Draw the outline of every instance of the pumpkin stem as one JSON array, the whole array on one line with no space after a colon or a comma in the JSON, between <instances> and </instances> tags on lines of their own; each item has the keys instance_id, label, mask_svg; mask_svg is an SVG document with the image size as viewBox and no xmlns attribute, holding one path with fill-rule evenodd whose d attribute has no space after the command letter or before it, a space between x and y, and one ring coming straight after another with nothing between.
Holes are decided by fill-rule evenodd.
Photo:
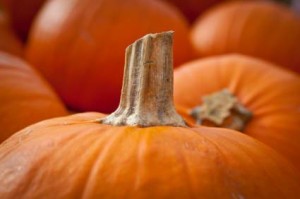
<instances>
[{"instance_id":1,"label":"pumpkin stem","mask_svg":"<svg viewBox=\"0 0 300 199\"><path fill-rule=\"evenodd\" d=\"M197 124L203 124L229 128L240 131L244 130L245 127L252 117L252 113L241 104L238 102L237 98L226 89L203 97L203 104L194 108L189 114L195 119Z\"/></svg>"},{"instance_id":2,"label":"pumpkin stem","mask_svg":"<svg viewBox=\"0 0 300 199\"><path fill-rule=\"evenodd\" d=\"M123 125L130 126L138 126L142 127L157 126L185 126L185 122L182 118L176 111L173 104L173 56L172 52L173 40L173 33L172 31L155 34L149 34L131 44L126 50L125 66L123 84L120 103L117 110L105 118L101 119L101 123L119 126Z\"/></svg>"}]
</instances>

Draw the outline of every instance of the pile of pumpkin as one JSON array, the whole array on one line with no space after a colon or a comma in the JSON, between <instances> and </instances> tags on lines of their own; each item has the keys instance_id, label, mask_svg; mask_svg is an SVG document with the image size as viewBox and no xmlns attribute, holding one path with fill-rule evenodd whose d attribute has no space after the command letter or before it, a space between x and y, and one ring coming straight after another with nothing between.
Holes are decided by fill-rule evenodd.
<instances>
[{"instance_id":1,"label":"pile of pumpkin","mask_svg":"<svg viewBox=\"0 0 300 199\"><path fill-rule=\"evenodd\" d=\"M300 15L288 7L272 1L187 0L0 0L0 129L0 199L25 198L173 198L300 198ZM174 30L174 46L172 54L172 34L169 30ZM175 69L173 86L173 64Z\"/></svg>"}]
</instances>

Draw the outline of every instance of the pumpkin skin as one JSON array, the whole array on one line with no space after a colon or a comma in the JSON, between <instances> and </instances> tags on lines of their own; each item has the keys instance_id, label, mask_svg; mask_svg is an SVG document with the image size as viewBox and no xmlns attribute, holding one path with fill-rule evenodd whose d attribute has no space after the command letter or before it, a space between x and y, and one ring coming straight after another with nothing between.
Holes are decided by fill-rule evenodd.
<instances>
[{"instance_id":1,"label":"pumpkin skin","mask_svg":"<svg viewBox=\"0 0 300 199\"><path fill-rule=\"evenodd\" d=\"M175 66L190 59L193 53L192 49L188 36L188 28L187 23L178 11L159 1L131 0L126 1L120 0L87 0L83 1L75 0L54 0L47 3L35 22L31 33L27 50L27 58L46 78L54 87L67 106L76 111L91 111L111 112L117 108L121 89L124 60L124 49L136 38L138 38L149 32L158 32L171 29L175 31L174 52L175 61ZM60 15L57 15L57 9L63 9Z\"/></svg>"},{"instance_id":2,"label":"pumpkin skin","mask_svg":"<svg viewBox=\"0 0 300 199\"><path fill-rule=\"evenodd\" d=\"M189 116L189 112L195 107L202 104L202 97L226 88L237 97L238 101L245 107L252 112L253 116L242 132L270 146L282 154L292 162L300 171L300 147L299 143L300 139L300 129L299 125L300 121L300 112L299 108L300 104L300 80L299 75L276 66L267 62L241 55L225 55L192 61L175 70L174 79L174 101L179 111L189 123L194 124L195 120Z\"/></svg>"},{"instance_id":3,"label":"pumpkin skin","mask_svg":"<svg viewBox=\"0 0 300 199\"><path fill-rule=\"evenodd\" d=\"M22 41L26 41L32 23L36 15L41 7L45 1L46 0L1 0L2 3L5 10L9 13L11 21L11 24L13 28L17 34L22 40Z\"/></svg>"},{"instance_id":4,"label":"pumpkin skin","mask_svg":"<svg viewBox=\"0 0 300 199\"><path fill-rule=\"evenodd\" d=\"M295 71L300 72L300 47L299 43L300 39L300 17L294 13L288 8L273 2L233 2L220 5L209 11L202 17L198 19L192 28L191 34L191 38L199 56L203 57L208 56L232 53L238 53L252 56L260 58L288 68Z\"/></svg>"},{"instance_id":5,"label":"pumpkin skin","mask_svg":"<svg viewBox=\"0 0 300 199\"><path fill-rule=\"evenodd\" d=\"M22 46L21 43L16 37L10 27L9 21L7 16L6 13L5 13L0 10L0 50L3 51L20 56L24 55L23 54Z\"/></svg>"},{"instance_id":6,"label":"pumpkin skin","mask_svg":"<svg viewBox=\"0 0 300 199\"><path fill-rule=\"evenodd\" d=\"M68 115L63 105L46 81L40 77L38 73L32 69L29 65L20 59L12 55L6 53L0 52L0 105L0 124L1 128L0 133L0 142L1 142L14 133L29 125L45 119L59 116Z\"/></svg>"},{"instance_id":7,"label":"pumpkin skin","mask_svg":"<svg viewBox=\"0 0 300 199\"><path fill-rule=\"evenodd\" d=\"M82 113L80 114L47 120L26 128L10 138L0 146L0 181L0 194L3 199L20 198L28 198L32 199L45 197L58 199L63 198L121 198L157 199L168 198L234 198L238 197L249 198L296 198L300 195L299 177L295 169L284 159L268 147L247 136L234 131L220 128L201 127L193 128L160 126L144 128L126 126L118 127L100 124L96 122L104 114L96 113Z\"/></svg>"}]
</instances>

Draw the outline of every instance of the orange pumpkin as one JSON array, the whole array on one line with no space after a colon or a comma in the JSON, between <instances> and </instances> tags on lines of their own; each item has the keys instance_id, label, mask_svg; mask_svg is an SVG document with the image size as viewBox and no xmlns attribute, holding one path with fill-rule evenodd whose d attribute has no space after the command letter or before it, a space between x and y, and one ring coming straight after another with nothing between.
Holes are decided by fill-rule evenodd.
<instances>
[{"instance_id":1,"label":"orange pumpkin","mask_svg":"<svg viewBox=\"0 0 300 199\"><path fill-rule=\"evenodd\" d=\"M186 22L182 16L175 10L163 3L158 1L136 0L87 0L83 1L79 0L54 0L47 3L38 18L31 33L27 53L28 60L35 65L38 69L54 87L63 100L71 109L79 111L94 111L111 112L117 107L120 94L124 60L123 56L125 48L132 40L149 32L154 32L172 29L176 31L174 53L176 58L175 66L191 58L191 45L188 39L188 27Z\"/></svg>"},{"instance_id":2,"label":"orange pumpkin","mask_svg":"<svg viewBox=\"0 0 300 199\"><path fill-rule=\"evenodd\" d=\"M191 37L193 43L197 51L199 56L208 56L232 53L238 53L258 57L289 68L300 73L300 17L294 13L288 8L273 2L232 2L230 3L222 4L206 13L203 17L199 18L192 28Z\"/></svg>"},{"instance_id":3,"label":"orange pumpkin","mask_svg":"<svg viewBox=\"0 0 300 199\"><path fill-rule=\"evenodd\" d=\"M203 198L207 199L252 198L297 198L300 194L300 177L294 168L284 159L271 149L251 138L235 131L217 128L200 127L190 128L185 126L180 116L176 113L172 103L172 54L169 48L171 44L170 32L156 35L149 35L130 46L127 50L127 59L121 100L120 105L116 112L105 118L99 113L85 113L44 121L26 128L9 139L0 147L0 194L3 199L24 198L32 199L45 197L58 199L65 198L105 198L178 199Z\"/></svg>"},{"instance_id":4,"label":"orange pumpkin","mask_svg":"<svg viewBox=\"0 0 300 199\"><path fill-rule=\"evenodd\" d=\"M29 65L20 59L6 53L0 52L0 105L0 143L2 141L14 133L31 124L48 118L66 115L67 113L63 105L51 88Z\"/></svg>"},{"instance_id":5,"label":"orange pumpkin","mask_svg":"<svg viewBox=\"0 0 300 199\"><path fill-rule=\"evenodd\" d=\"M9 13L11 21L11 24L13 28L19 37L24 41L26 41L32 23L36 15L41 7L45 1L46 0L1 0L4 8Z\"/></svg>"},{"instance_id":6,"label":"orange pumpkin","mask_svg":"<svg viewBox=\"0 0 300 199\"><path fill-rule=\"evenodd\" d=\"M164 198L185 199L195 198L218 199L241 197L248 198L297 198L300 193L299 176L293 167L284 159L272 150L259 142L235 131L218 128L199 127L195 128L162 126L142 128L129 126L117 127L102 125L93 121L104 117L96 113L84 113L76 115L45 121L25 129L19 132L0 146L0 186L0 194L3 199L26 198L36 199L45 197L54 199L69 198L75 198L80 195L84 198L123 198L160 199Z\"/></svg>"},{"instance_id":7,"label":"orange pumpkin","mask_svg":"<svg viewBox=\"0 0 300 199\"><path fill-rule=\"evenodd\" d=\"M7 16L0 8L0 51L5 51L19 56L23 55L23 52L21 43L16 37L13 32L10 28L9 21Z\"/></svg>"},{"instance_id":8,"label":"orange pumpkin","mask_svg":"<svg viewBox=\"0 0 300 199\"><path fill-rule=\"evenodd\" d=\"M286 157L300 169L300 133L299 135L300 127L300 79L298 75L266 62L256 59L240 55L226 55L197 60L185 64L175 71L174 96L175 103L180 111L191 124L198 122L211 126L234 127L242 132L255 138L267 144L275 149ZM214 94L226 88L233 96L226 97ZM209 103L218 109L213 108L207 108ZM230 99L236 102L230 106ZM217 103L218 98L221 99L221 103ZM207 115L208 111L215 115ZM252 119L250 116L249 111L252 112ZM210 100L213 96L215 101ZM225 101L229 102L224 105Z\"/></svg>"}]
</instances>

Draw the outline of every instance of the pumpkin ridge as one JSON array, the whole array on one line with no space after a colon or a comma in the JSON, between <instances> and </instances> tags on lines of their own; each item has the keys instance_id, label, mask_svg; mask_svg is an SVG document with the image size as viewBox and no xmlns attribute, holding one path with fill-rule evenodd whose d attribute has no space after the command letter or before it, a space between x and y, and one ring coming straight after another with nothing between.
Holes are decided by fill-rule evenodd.
<instances>
[{"instance_id":1,"label":"pumpkin ridge","mask_svg":"<svg viewBox=\"0 0 300 199\"><path fill-rule=\"evenodd\" d=\"M24 173L30 176L31 174L36 172L36 168L39 164L40 166L44 164L46 159L50 159L52 157L47 154L52 154L53 150L54 151L58 149L55 147L49 148L48 146L49 151L45 151L43 155L41 157L39 154L38 158L31 156L32 158L29 162L33 162L29 168L26 168L30 171ZM23 180L30 179L30 181L26 181L26 183L23 183L23 181L19 182L20 186L14 186L13 190L17 190L21 189L24 195L28 194L29 189L27 187L31 187L31 183L34 183L35 178L26 178L22 177ZM39 142L35 139L36 140L27 140L26 145L18 145L17 147L18 151L16 152L24 153L19 151L28 151L23 149L29 148L32 146L45 145L48 140L44 140L44 142ZM73 138L79 136L73 133L67 136L65 135L64 139L63 140L60 136L59 143L60 144L72 140ZM0 157L0 161L4 161L2 160L9 156L15 151L11 151L6 154L7 155L1 156ZM16 135L13 136L20 137L21 137L24 131L21 131ZM42 137L46 136L42 133L41 134L41 138ZM33 129L31 133L35 133ZM29 161L27 158L26 160L22 160L25 161ZM28 190L25 193L24 190ZM36 152L34 153L40 153L38 152L34 151ZM0 182L1 184L1 180L0 178ZM3 146L4 145L0 146L3 147ZM21 155L24 156L24 155L25 154ZM18 190L17 193L19 192Z\"/></svg>"},{"instance_id":2,"label":"pumpkin ridge","mask_svg":"<svg viewBox=\"0 0 300 199\"><path fill-rule=\"evenodd\" d=\"M199 134L200 131L200 136L202 137L215 148L218 152L219 157L223 160L223 162L225 161L224 165L226 165L227 159L227 158L225 154L223 154L222 150L219 145L220 144L218 144L211 139L204 133L199 129L195 130L195 132ZM227 172L223 171L225 170L220 169L219 168L219 172L222 172L225 177L223 180L224 181L224 185L225 185L229 188L231 187L229 182L231 181L229 180L228 179ZM205 127L201 126L202 129L207 129L207 127ZM216 128L214 127L209 127L212 128ZM226 170L228 170L227 167ZM222 168L224 169L224 167Z\"/></svg>"},{"instance_id":3,"label":"pumpkin ridge","mask_svg":"<svg viewBox=\"0 0 300 199\"><path fill-rule=\"evenodd\" d=\"M105 138L100 139L102 135L104 134L98 135L101 130L99 129L104 129L107 127L103 126L99 126L95 129L91 128L87 130L85 129L83 133L82 129L78 128L77 131L73 131L74 136L69 140L63 142L67 142L61 147L63 148L59 148L60 152L52 154L51 157L57 159L61 159L61 155L60 155L64 150L68 151L69 148L72 148L78 144L78 142L82 142L86 140L90 140L92 139L86 136L92 136L93 134L97 134L96 139L91 141L90 145L86 149L85 151L82 151L82 154L77 154L83 157L85 157L85 164L84 166L80 166L85 168L90 167L89 171L91 171L94 165L94 164L87 160L91 160L99 154L99 149L102 145L105 140ZM80 190L76 189L79 193L83 193L85 189L86 185ZM90 174L86 174L84 180L86 181L90 178ZM87 123L90 124L91 124L88 119ZM61 125L66 126L63 124L58 124L59 126ZM90 163L86 166L86 162ZM82 176L77 176L78 179ZM91 152L92 147L93 148L93 152ZM87 185L87 182L83 184ZM80 123L82 124L86 124L86 123ZM73 123L76 124L80 124L78 123ZM83 139L81 138L85 138L85 140Z\"/></svg>"},{"instance_id":4,"label":"pumpkin ridge","mask_svg":"<svg viewBox=\"0 0 300 199\"><path fill-rule=\"evenodd\" d=\"M192 198L196 198L196 196L194 192L194 187L192 185L191 181L192 175L189 170L190 170L189 165L187 165L187 159L184 155L183 152L178 149L177 150L177 154L179 154L179 158L181 159L181 163L183 163L183 173L185 174L185 178L186 180L187 186L186 186L189 191L189 197ZM178 128L177 130L176 128L177 132L175 133L180 133ZM195 133L197 132L193 131L191 132L195 132ZM198 132L197 135L199 136Z\"/></svg>"},{"instance_id":5,"label":"pumpkin ridge","mask_svg":"<svg viewBox=\"0 0 300 199\"><path fill-rule=\"evenodd\" d=\"M275 180L277 179L275 178L274 178L273 174L270 173L269 170L266 169L260 161L256 161L255 158L254 160L252 154L254 154L254 152L252 148L247 144L242 147L242 145L238 142L234 140L229 136L224 136L224 134L219 134L218 136L222 137L223 139L227 140L233 144L233 145L237 145L240 150L240 151L244 151L245 155L247 155L253 164L257 165L258 164L262 166L258 166L263 170L265 174L269 177L270 181ZM276 186L276 189L281 191L281 193L284 193L280 186L276 185L273 186ZM274 150L264 145L262 146L269 149L267 150L270 150L274 151ZM246 151L246 149L250 149L252 151ZM272 159L276 161L278 159ZM255 143L259 142L260 141L256 141ZM270 158L274 158L272 157L267 157ZM254 138L249 138L252 139ZM290 164L289 166L291 166Z\"/></svg>"},{"instance_id":6,"label":"pumpkin ridge","mask_svg":"<svg viewBox=\"0 0 300 199\"><path fill-rule=\"evenodd\" d=\"M102 166L103 168L103 160L109 158L109 154L110 155L113 148L113 146L117 147L116 141L119 140L124 139L124 138L126 134L122 131L122 127L115 127L107 131L106 134L114 134L114 136L110 138L108 142L106 142L104 148L98 152L99 154L95 160L94 159L94 163L90 171L86 180L85 186L82 193L82 198L89 198L90 188L88 187L93 187L93 182L94 184L93 178L101 169ZM117 133L116 130L116 129L118 129ZM121 168L122 167L118 168L121 169Z\"/></svg>"},{"instance_id":7,"label":"pumpkin ridge","mask_svg":"<svg viewBox=\"0 0 300 199\"><path fill-rule=\"evenodd\" d=\"M143 155L147 149L149 144L148 145L148 140L150 136L149 132L147 130L147 133L145 133L142 135L140 135L139 144L139 146L137 148L139 149L136 156L136 174L137 174L134 180L134 185L133 185L136 190L140 185L139 184L138 178L140 175L142 166L140 165L145 165L145 159ZM142 136L142 140L141 138Z\"/></svg>"},{"instance_id":8,"label":"pumpkin ridge","mask_svg":"<svg viewBox=\"0 0 300 199\"><path fill-rule=\"evenodd\" d=\"M258 152L253 152L251 147L249 148L248 143L243 145L242 145L238 142L230 138L230 136L226 136L223 134L219 133L215 133L215 137L216 136L222 137L223 142L222 142L223 144L225 139L226 140L231 143L232 143L232 146L238 145L236 146L240 149L238 150L244 153L243 157L245 154L251 162L252 162L256 167L258 162L254 159L253 160L252 155L257 153ZM203 136L207 138L207 140L214 144L215 146L218 150L220 154L221 156L222 154L223 159L227 160L228 159L226 155L221 151L223 151L222 148L223 146L214 142L211 138L208 138L205 136ZM229 186L231 189L236 187L231 184L234 183L234 180L230 180L230 176L228 172L223 172L226 180L226 184L230 181ZM270 179L270 181L272 181L271 179L273 179L269 172L265 169L264 164L260 164L263 166L259 166L263 171ZM277 190L279 190L283 193L279 186L277 186ZM249 137L247 138L247 142L249 138L252 140L254 140L254 139ZM245 149L251 149L251 151L246 151ZM225 169L222 170L228 171L229 169L227 168ZM237 190L235 190L236 192L240 194L241 193ZM231 131L233 130L227 129L225 130L227 131ZM233 132L228 132L228 134L231 133L235 133ZM255 141L255 145L257 143L256 139ZM229 150L234 150L232 149L231 149Z\"/></svg>"}]
</instances>

